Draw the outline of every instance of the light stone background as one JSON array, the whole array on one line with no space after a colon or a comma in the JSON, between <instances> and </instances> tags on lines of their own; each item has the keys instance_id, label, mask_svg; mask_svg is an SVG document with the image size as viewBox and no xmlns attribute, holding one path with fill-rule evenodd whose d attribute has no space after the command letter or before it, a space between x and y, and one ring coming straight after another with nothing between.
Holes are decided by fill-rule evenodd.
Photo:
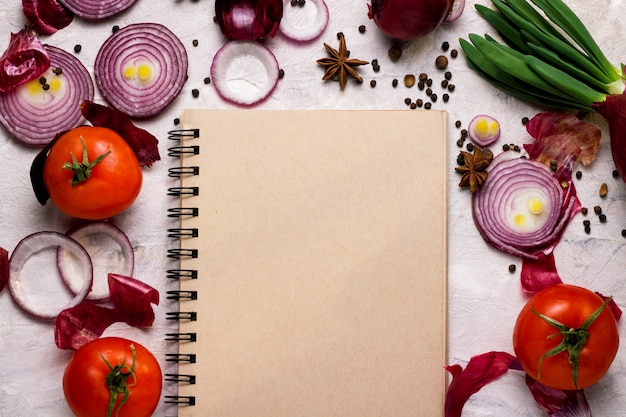
<instances>
[{"instance_id":1,"label":"light stone background","mask_svg":"<svg viewBox=\"0 0 626 417\"><path fill-rule=\"evenodd\" d=\"M471 33L494 33L468 3L459 21L441 26L435 33L405 46L403 59L393 64L386 56L390 43L367 17L367 0L328 0L331 18L329 26L320 38L304 45L291 43L279 35L265 43L275 54L286 75L269 99L257 108L270 109L405 109L404 98L425 97L415 87L409 90L401 84L404 74L426 72L434 79L434 91L440 95L433 108L449 111L449 363L465 364L471 356L493 350L512 351L511 337L514 321L525 300L519 285L520 261L489 248L478 235L471 218L469 191L457 187L459 178L453 171L458 150L455 143L460 134L453 123L460 119L465 127L473 116L482 112L496 117L502 124L502 137L493 148L497 153L503 144L529 141L520 119L540 111L487 85L466 66L462 53L448 65L456 88L448 103L442 102L439 84L444 75L433 66L443 41L458 49L458 38ZM130 10L105 22L92 23L79 20L43 41L70 51L77 42L84 46L78 56L93 75L93 64L99 45L109 36L112 26L143 22L162 22L179 36L187 48L190 61L189 79L180 96L158 118L137 123L157 135L163 160L144 172L144 187L133 208L113 220L130 237L136 254L136 277L159 289L162 296L153 328L144 331L117 324L105 334L122 335L144 344L161 359L164 372L175 372L173 366L163 361L165 353L175 349L162 336L176 328L164 318L167 311L175 310L175 303L165 299L165 292L176 287L165 279L165 270L175 265L164 254L175 242L166 237L166 229L175 225L165 211L176 202L164 193L175 182L167 176L167 168L175 163L167 158L167 131L173 128L173 121L185 107L233 108L218 97L213 85L203 85L215 53L225 41L213 19L213 0L139 0ZM590 214L592 233L585 235L580 214L573 220L556 252L557 267L565 281L612 295L622 308L626 307L625 261L626 241L619 232L626 227L626 185L610 176L613 169L605 123L598 117L588 118L602 126L604 136L594 164L581 169L584 177L576 183L583 206L601 205L609 220L602 225ZM55 348L52 325L34 320L16 308L6 288L0 295L0 416L70 416L61 388L63 370L72 353ZM37 150L20 145L2 129L0 139L0 246L11 251L24 236L42 230L64 231L77 223L58 212L51 204L39 207L31 190L28 170ZM523 374L511 372L473 396L464 409L464 417L523 417L543 415L525 387ZM626 7L621 0L573 1L568 2L587 25L612 62L626 61L625 39L626 21L622 18ZM321 82L322 70L314 61L325 56L322 41L337 47L336 32L343 31L353 57L367 60L378 59L381 69L377 74L370 65L358 69L366 82L360 86L350 82L342 93L336 83ZM622 347L607 377L586 391L595 417L610 417L624 415L626 382L626 355ZM0 50L6 49L10 31L17 32L24 26L20 0L10 0L0 3L0 13L4 34L0 36ZM176 408L160 403L156 416L176 416ZM601 200L597 192L601 183L608 182L610 194ZM54 268L46 267L40 275L51 281L56 280ZM175 393L175 386L165 384L164 395ZM391 79L400 78L400 86L391 88ZM518 266L517 273L508 273L510 263ZM191 89L198 88L201 96L193 99ZM364 35L358 32L359 25L367 26ZM370 79L378 81L375 89L369 86Z\"/></svg>"}]
</instances>

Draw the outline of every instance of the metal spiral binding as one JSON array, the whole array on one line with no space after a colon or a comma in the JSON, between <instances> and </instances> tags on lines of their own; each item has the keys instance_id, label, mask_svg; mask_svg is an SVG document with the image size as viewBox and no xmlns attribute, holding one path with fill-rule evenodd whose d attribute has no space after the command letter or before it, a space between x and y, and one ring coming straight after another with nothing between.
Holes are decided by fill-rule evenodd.
<instances>
[{"instance_id":1,"label":"metal spiral binding","mask_svg":"<svg viewBox=\"0 0 626 417\"><path fill-rule=\"evenodd\" d=\"M168 149L168 156L175 158L183 158L187 156L200 155L200 146L183 144L185 140L198 138L200 134L199 129L180 129L168 132L168 139L178 141L178 144ZM167 210L167 217L180 219L197 217L199 212L197 207L172 207ZM178 239L197 238L199 233L198 228L175 227L167 229L168 237ZM169 168L168 176L172 178L181 178L187 176L196 176L200 174L200 166L180 166ZM198 279L198 271L194 269L187 269L180 268L167 270L165 278L178 280L187 279ZM194 385L196 381L196 375L186 373L179 368L179 373L165 374L165 381L180 384ZM167 192L168 196L179 197L194 197L199 195L199 186L179 186L168 188ZM167 249L167 257L171 259L179 259L198 258L198 249L178 248ZM194 332L179 332L165 334L165 340L180 343L195 343L198 335ZM192 322L197 320L197 311L184 311L166 312L166 319L179 322L187 321ZM183 301L196 300L198 296L197 291L173 290L166 293L167 299ZM168 362L176 362L183 365L196 363L196 354L173 353L165 355ZM194 406L196 402L196 396L187 396L175 395L173 396L165 396L165 403L174 404L181 406Z\"/></svg>"}]
</instances>

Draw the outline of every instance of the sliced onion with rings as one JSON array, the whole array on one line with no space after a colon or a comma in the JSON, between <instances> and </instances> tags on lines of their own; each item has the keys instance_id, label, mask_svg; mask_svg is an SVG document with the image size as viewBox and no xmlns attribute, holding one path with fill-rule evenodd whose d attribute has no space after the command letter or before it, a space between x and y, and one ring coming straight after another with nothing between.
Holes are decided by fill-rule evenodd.
<instances>
[{"instance_id":1,"label":"sliced onion with rings","mask_svg":"<svg viewBox=\"0 0 626 417\"><path fill-rule=\"evenodd\" d=\"M474 221L484 240L501 251L522 257L537 259L539 253L550 254L569 221L578 210L579 206L574 187L570 180L565 189L545 164L524 158L507 158L508 151L494 158L489 168L489 175L486 182L472 197L472 205Z\"/></svg>"},{"instance_id":2,"label":"sliced onion with rings","mask_svg":"<svg viewBox=\"0 0 626 417\"><path fill-rule=\"evenodd\" d=\"M111 106L131 117L144 118L158 114L176 98L182 89L187 77L188 65L188 58L186 50L179 38L165 26L155 23L137 23L124 27L113 34L104 42L97 55L94 67L96 82L101 93Z\"/></svg>"},{"instance_id":3,"label":"sliced onion with rings","mask_svg":"<svg viewBox=\"0 0 626 417\"><path fill-rule=\"evenodd\" d=\"M327 27L329 19L329 12L328 7L324 0L306 0L305 5L292 5L290 0L284 0L283 13L283 18L281 21L279 29L283 35L292 40L300 42L306 42L311 41L319 37Z\"/></svg>"},{"instance_id":4,"label":"sliced onion with rings","mask_svg":"<svg viewBox=\"0 0 626 417\"><path fill-rule=\"evenodd\" d=\"M26 312L37 318L45 320L54 320L61 311L81 303L87 296L92 287L93 279L93 272L92 263L88 253L79 243L64 234L52 231L44 231L31 234L20 241L10 256L10 273L8 287L16 304ZM72 275L77 281L71 284L80 290L74 295L69 293L65 298L58 288L64 285L63 281L58 275L56 267L56 249L59 245L72 253L74 266L77 271ZM58 282L52 281L58 278Z\"/></svg>"},{"instance_id":5,"label":"sliced onion with rings","mask_svg":"<svg viewBox=\"0 0 626 417\"><path fill-rule=\"evenodd\" d=\"M211 65L211 76L217 92L225 100L234 104L246 107L255 105L267 99L275 88L279 78L279 66L275 56L268 48L255 41L238 41L234 40L227 42L216 54Z\"/></svg>"},{"instance_id":6,"label":"sliced onion with rings","mask_svg":"<svg viewBox=\"0 0 626 417\"><path fill-rule=\"evenodd\" d=\"M137 0L61 0L60 2L71 11L82 18L90 20L98 20L113 16L131 7Z\"/></svg>"},{"instance_id":7,"label":"sliced onion with rings","mask_svg":"<svg viewBox=\"0 0 626 417\"><path fill-rule=\"evenodd\" d=\"M108 274L112 273L129 277L133 275L134 267L134 254L132 246L126 234L116 226L109 222L99 221L79 226L69 231L66 235L81 244L91 257L94 271L94 277L92 289L86 299L93 301L106 301L109 296ZM62 277L72 292L76 293L80 291L79 280L72 276L77 272L73 269L74 262L72 254L67 248L60 246L57 251L57 266Z\"/></svg>"},{"instance_id":8,"label":"sliced onion with rings","mask_svg":"<svg viewBox=\"0 0 626 417\"><path fill-rule=\"evenodd\" d=\"M0 94L0 123L17 139L29 145L42 146L50 142L58 132L64 131L83 124L85 120L80 110L80 104L86 100L93 100L94 94L94 86L89 72L75 56L61 49L46 44L45 48L49 55L51 64L49 68L44 74L45 81L41 79L33 80L6 93Z\"/></svg>"}]
</instances>

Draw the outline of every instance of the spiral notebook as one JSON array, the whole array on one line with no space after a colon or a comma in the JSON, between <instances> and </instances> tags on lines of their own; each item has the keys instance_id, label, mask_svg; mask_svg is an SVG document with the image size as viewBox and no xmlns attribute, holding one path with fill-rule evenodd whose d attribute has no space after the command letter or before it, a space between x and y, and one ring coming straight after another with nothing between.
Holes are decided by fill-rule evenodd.
<instances>
[{"instance_id":1,"label":"spiral notebook","mask_svg":"<svg viewBox=\"0 0 626 417\"><path fill-rule=\"evenodd\" d=\"M179 311L169 313L179 321L179 332L167 336L179 348L167 358L179 362L178 374L168 376L178 384L178 395L165 399L179 404L179 416L218 417L318 417L443 416L446 353L447 179L447 114L442 111L184 110L180 130L170 132L170 155L182 161L169 172L181 182L168 191L180 201L168 212L181 223L170 231L181 246L170 249L169 256L180 259L180 269L169 271L170 278L179 279L180 290L169 293L179 301Z\"/></svg>"}]
</instances>

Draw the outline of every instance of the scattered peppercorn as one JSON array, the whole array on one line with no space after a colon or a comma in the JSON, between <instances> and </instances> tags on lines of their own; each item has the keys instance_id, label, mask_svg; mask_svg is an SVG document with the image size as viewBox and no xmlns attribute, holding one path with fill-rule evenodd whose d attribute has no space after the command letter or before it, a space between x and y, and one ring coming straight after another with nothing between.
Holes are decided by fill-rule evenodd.
<instances>
[{"instance_id":1,"label":"scattered peppercorn","mask_svg":"<svg viewBox=\"0 0 626 417\"><path fill-rule=\"evenodd\" d=\"M613 178L618 178L619 176L619 172L617 170L613 170L612 173Z\"/></svg>"},{"instance_id":2,"label":"scattered peppercorn","mask_svg":"<svg viewBox=\"0 0 626 417\"><path fill-rule=\"evenodd\" d=\"M417 108L417 103L413 102L410 104L410 108L414 110L415 109Z\"/></svg>"},{"instance_id":3,"label":"scattered peppercorn","mask_svg":"<svg viewBox=\"0 0 626 417\"><path fill-rule=\"evenodd\" d=\"M514 264L510 264L508 268L508 269L510 273L514 273L516 270L516 265Z\"/></svg>"},{"instance_id":4,"label":"scattered peppercorn","mask_svg":"<svg viewBox=\"0 0 626 417\"><path fill-rule=\"evenodd\" d=\"M460 153L457 157L457 165L462 166L466 165L465 164L465 159L463 155L463 154Z\"/></svg>"},{"instance_id":5,"label":"scattered peppercorn","mask_svg":"<svg viewBox=\"0 0 626 417\"><path fill-rule=\"evenodd\" d=\"M427 96L429 96L430 97L433 93L431 88L429 88L431 87L427 88L425 92Z\"/></svg>"},{"instance_id":6,"label":"scattered peppercorn","mask_svg":"<svg viewBox=\"0 0 626 417\"><path fill-rule=\"evenodd\" d=\"M427 78L425 82L427 86L431 87L433 82L431 78Z\"/></svg>"},{"instance_id":7,"label":"scattered peppercorn","mask_svg":"<svg viewBox=\"0 0 626 417\"><path fill-rule=\"evenodd\" d=\"M405 86L409 88L412 87L415 83L415 76L412 74L406 74L404 77L404 82Z\"/></svg>"},{"instance_id":8,"label":"scattered peppercorn","mask_svg":"<svg viewBox=\"0 0 626 417\"><path fill-rule=\"evenodd\" d=\"M444 74L444 76L446 80L450 80L452 77L452 73L450 71L446 71Z\"/></svg>"},{"instance_id":9,"label":"scattered peppercorn","mask_svg":"<svg viewBox=\"0 0 626 417\"><path fill-rule=\"evenodd\" d=\"M621 233L622 237L626 237L626 229L622 229Z\"/></svg>"},{"instance_id":10,"label":"scattered peppercorn","mask_svg":"<svg viewBox=\"0 0 626 417\"><path fill-rule=\"evenodd\" d=\"M466 145L466 149L470 152L473 152L474 150L474 144L470 142Z\"/></svg>"},{"instance_id":11,"label":"scattered peppercorn","mask_svg":"<svg viewBox=\"0 0 626 417\"><path fill-rule=\"evenodd\" d=\"M42 85L46 84L47 80L45 77L40 77L39 79L39 83Z\"/></svg>"},{"instance_id":12,"label":"scattered peppercorn","mask_svg":"<svg viewBox=\"0 0 626 417\"><path fill-rule=\"evenodd\" d=\"M456 120L455 122L455 126L456 128L460 128L462 126L462 122L460 120Z\"/></svg>"},{"instance_id":13,"label":"scattered peppercorn","mask_svg":"<svg viewBox=\"0 0 626 417\"><path fill-rule=\"evenodd\" d=\"M446 87L447 89L448 81L449 80L445 80L445 79L441 81L441 87L445 89Z\"/></svg>"},{"instance_id":14,"label":"scattered peppercorn","mask_svg":"<svg viewBox=\"0 0 626 417\"><path fill-rule=\"evenodd\" d=\"M593 211L594 209L594 213L598 215L602 213L602 210L600 206L596 205L595 207L594 205Z\"/></svg>"},{"instance_id":15,"label":"scattered peppercorn","mask_svg":"<svg viewBox=\"0 0 626 417\"><path fill-rule=\"evenodd\" d=\"M412 100L411 99L407 97L404 101L406 105L410 105Z\"/></svg>"},{"instance_id":16,"label":"scattered peppercorn","mask_svg":"<svg viewBox=\"0 0 626 417\"><path fill-rule=\"evenodd\" d=\"M195 47L197 47L199 43L200 42L196 39L195 38L192 42L192 45Z\"/></svg>"},{"instance_id":17,"label":"scattered peppercorn","mask_svg":"<svg viewBox=\"0 0 626 417\"><path fill-rule=\"evenodd\" d=\"M424 81L419 81L418 84L418 88L420 91L424 90L425 86L426 85Z\"/></svg>"},{"instance_id":18,"label":"scattered peppercorn","mask_svg":"<svg viewBox=\"0 0 626 417\"><path fill-rule=\"evenodd\" d=\"M468 134L468 133L467 129L462 129L460 133L461 133L461 137L466 138Z\"/></svg>"},{"instance_id":19,"label":"scattered peppercorn","mask_svg":"<svg viewBox=\"0 0 626 417\"><path fill-rule=\"evenodd\" d=\"M581 210L581 214L585 215L585 217L588 213L588 208L586 207L582 207Z\"/></svg>"},{"instance_id":20,"label":"scattered peppercorn","mask_svg":"<svg viewBox=\"0 0 626 417\"><path fill-rule=\"evenodd\" d=\"M364 25L360 25L358 29L360 33L365 33L366 30L366 26Z\"/></svg>"},{"instance_id":21,"label":"scattered peppercorn","mask_svg":"<svg viewBox=\"0 0 626 417\"><path fill-rule=\"evenodd\" d=\"M455 88L455 85L451 83L448 86L448 91L450 92L454 92Z\"/></svg>"},{"instance_id":22,"label":"scattered peppercorn","mask_svg":"<svg viewBox=\"0 0 626 417\"><path fill-rule=\"evenodd\" d=\"M371 62L372 67L375 73L380 71L380 66L378 62L378 59L373 59Z\"/></svg>"},{"instance_id":23,"label":"scattered peppercorn","mask_svg":"<svg viewBox=\"0 0 626 417\"><path fill-rule=\"evenodd\" d=\"M395 77L392 81L392 87L396 88L398 84L398 79L396 78Z\"/></svg>"},{"instance_id":24,"label":"scattered peppercorn","mask_svg":"<svg viewBox=\"0 0 626 417\"><path fill-rule=\"evenodd\" d=\"M377 83L376 80L370 80L370 85L373 89L375 87Z\"/></svg>"},{"instance_id":25,"label":"scattered peppercorn","mask_svg":"<svg viewBox=\"0 0 626 417\"><path fill-rule=\"evenodd\" d=\"M458 55L458 51L456 49L452 49L450 53L450 54L452 58L456 58Z\"/></svg>"},{"instance_id":26,"label":"scattered peppercorn","mask_svg":"<svg viewBox=\"0 0 626 417\"><path fill-rule=\"evenodd\" d=\"M449 42L445 41L442 44L441 48L443 51L447 51L449 48Z\"/></svg>"},{"instance_id":27,"label":"scattered peppercorn","mask_svg":"<svg viewBox=\"0 0 626 417\"><path fill-rule=\"evenodd\" d=\"M62 72L63 72L61 67L56 67L55 69L54 67L53 73L58 76L62 74Z\"/></svg>"},{"instance_id":28,"label":"scattered peppercorn","mask_svg":"<svg viewBox=\"0 0 626 417\"><path fill-rule=\"evenodd\" d=\"M392 62L399 60L402 55L402 49L397 45L392 45L388 51L388 55Z\"/></svg>"},{"instance_id":29,"label":"scattered peppercorn","mask_svg":"<svg viewBox=\"0 0 626 417\"><path fill-rule=\"evenodd\" d=\"M44 91L48 91L50 87L50 85L48 84L44 84L43 83L42 88Z\"/></svg>"},{"instance_id":30,"label":"scattered peppercorn","mask_svg":"<svg viewBox=\"0 0 626 417\"><path fill-rule=\"evenodd\" d=\"M192 88L192 96L195 98L199 97L199 90L194 88L193 90Z\"/></svg>"},{"instance_id":31,"label":"scattered peppercorn","mask_svg":"<svg viewBox=\"0 0 626 417\"><path fill-rule=\"evenodd\" d=\"M431 109L432 105L430 102L426 102L424 105L424 108L428 110Z\"/></svg>"},{"instance_id":32,"label":"scattered peppercorn","mask_svg":"<svg viewBox=\"0 0 626 417\"><path fill-rule=\"evenodd\" d=\"M447 68L448 64L448 58L443 55L440 55L436 58L435 63L436 67L439 69L443 69Z\"/></svg>"},{"instance_id":33,"label":"scattered peppercorn","mask_svg":"<svg viewBox=\"0 0 626 417\"><path fill-rule=\"evenodd\" d=\"M298 6L303 7L305 4L305 0L298 0Z\"/></svg>"},{"instance_id":34,"label":"scattered peppercorn","mask_svg":"<svg viewBox=\"0 0 626 417\"><path fill-rule=\"evenodd\" d=\"M416 102L417 106L421 108L423 105L423 100L421 99L417 99Z\"/></svg>"},{"instance_id":35,"label":"scattered peppercorn","mask_svg":"<svg viewBox=\"0 0 626 417\"><path fill-rule=\"evenodd\" d=\"M523 117L521 120L522 125L526 125L529 121L529 118L527 117Z\"/></svg>"},{"instance_id":36,"label":"scattered peppercorn","mask_svg":"<svg viewBox=\"0 0 626 417\"><path fill-rule=\"evenodd\" d=\"M598 218L601 223L605 223L607 219L605 214L600 214Z\"/></svg>"},{"instance_id":37,"label":"scattered peppercorn","mask_svg":"<svg viewBox=\"0 0 626 417\"><path fill-rule=\"evenodd\" d=\"M76 44L74 47L74 51L75 53L79 53L81 51L82 47L80 44Z\"/></svg>"},{"instance_id":38,"label":"scattered peppercorn","mask_svg":"<svg viewBox=\"0 0 626 417\"><path fill-rule=\"evenodd\" d=\"M432 93L430 96L430 98L433 103L437 101L438 97L436 93Z\"/></svg>"},{"instance_id":39,"label":"scattered peppercorn","mask_svg":"<svg viewBox=\"0 0 626 417\"><path fill-rule=\"evenodd\" d=\"M591 230L590 226L585 226L584 229L585 233L588 234L589 234Z\"/></svg>"},{"instance_id":40,"label":"scattered peppercorn","mask_svg":"<svg viewBox=\"0 0 626 417\"><path fill-rule=\"evenodd\" d=\"M591 223L590 220L584 220L583 223L584 226L590 226Z\"/></svg>"},{"instance_id":41,"label":"scattered peppercorn","mask_svg":"<svg viewBox=\"0 0 626 417\"><path fill-rule=\"evenodd\" d=\"M119 25L114 25L112 28L112 33L116 33L120 29Z\"/></svg>"},{"instance_id":42,"label":"scattered peppercorn","mask_svg":"<svg viewBox=\"0 0 626 417\"><path fill-rule=\"evenodd\" d=\"M581 179L582 175L582 173L579 169L578 171L576 171L575 175L577 179Z\"/></svg>"},{"instance_id":43,"label":"scattered peppercorn","mask_svg":"<svg viewBox=\"0 0 626 417\"><path fill-rule=\"evenodd\" d=\"M280 68L282 69L279 69L279 79L283 79L285 74L285 73L284 69Z\"/></svg>"},{"instance_id":44,"label":"scattered peppercorn","mask_svg":"<svg viewBox=\"0 0 626 417\"><path fill-rule=\"evenodd\" d=\"M298 0L291 0L290 2L291 6L297 6Z\"/></svg>"},{"instance_id":45,"label":"scattered peppercorn","mask_svg":"<svg viewBox=\"0 0 626 417\"><path fill-rule=\"evenodd\" d=\"M502 148L504 152L505 151L509 151L510 149L510 145L508 144L504 144Z\"/></svg>"},{"instance_id":46,"label":"scattered peppercorn","mask_svg":"<svg viewBox=\"0 0 626 417\"><path fill-rule=\"evenodd\" d=\"M461 138L457 140L456 143L458 147L462 147L463 146L465 141L463 141L465 140Z\"/></svg>"},{"instance_id":47,"label":"scattered peppercorn","mask_svg":"<svg viewBox=\"0 0 626 417\"><path fill-rule=\"evenodd\" d=\"M445 92L442 96L442 98L444 102L448 102L449 100L449 95L446 93Z\"/></svg>"},{"instance_id":48,"label":"scattered peppercorn","mask_svg":"<svg viewBox=\"0 0 626 417\"><path fill-rule=\"evenodd\" d=\"M180 118L175 118L173 121L174 125L179 125L180 123Z\"/></svg>"}]
</instances>

